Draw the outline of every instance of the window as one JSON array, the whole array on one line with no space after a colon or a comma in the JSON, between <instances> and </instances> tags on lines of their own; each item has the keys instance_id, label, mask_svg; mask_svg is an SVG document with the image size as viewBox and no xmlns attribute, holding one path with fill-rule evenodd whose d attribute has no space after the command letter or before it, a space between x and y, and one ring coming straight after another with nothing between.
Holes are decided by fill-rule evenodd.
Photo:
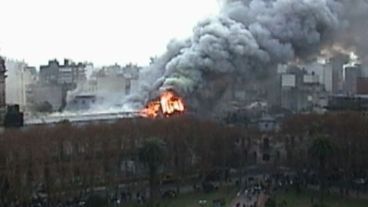
<instances>
[{"instance_id":1,"label":"window","mask_svg":"<svg viewBox=\"0 0 368 207\"><path fill-rule=\"evenodd\" d=\"M257 152L253 152L253 157L254 161L257 161Z\"/></svg>"},{"instance_id":2,"label":"window","mask_svg":"<svg viewBox=\"0 0 368 207\"><path fill-rule=\"evenodd\" d=\"M270 161L270 155L265 153L264 155L263 153L263 161L267 162Z\"/></svg>"},{"instance_id":3,"label":"window","mask_svg":"<svg viewBox=\"0 0 368 207\"><path fill-rule=\"evenodd\" d=\"M268 138L265 138L263 141L263 146L265 150L266 148L266 150L270 148L270 143L268 142L270 142Z\"/></svg>"},{"instance_id":4,"label":"window","mask_svg":"<svg viewBox=\"0 0 368 207\"><path fill-rule=\"evenodd\" d=\"M277 151L276 154L276 159L279 160L280 160L281 156L281 152L279 151Z\"/></svg>"}]
</instances>

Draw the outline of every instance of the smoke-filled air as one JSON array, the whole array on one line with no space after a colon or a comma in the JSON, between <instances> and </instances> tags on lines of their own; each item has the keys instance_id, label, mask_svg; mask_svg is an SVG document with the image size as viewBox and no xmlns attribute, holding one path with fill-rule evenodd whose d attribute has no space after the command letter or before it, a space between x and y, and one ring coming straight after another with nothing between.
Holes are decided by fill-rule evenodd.
<instances>
[{"instance_id":1,"label":"smoke-filled air","mask_svg":"<svg viewBox=\"0 0 368 207\"><path fill-rule=\"evenodd\" d=\"M189 100L201 99L204 95L214 100L223 93L223 88L237 78L241 77L246 85L248 80L262 80L275 73L278 64L289 63L295 61L302 61L320 55L321 50L327 50L335 45L355 50L362 59L366 59L367 43L363 38L367 36L368 0L235 0L221 1L222 8L220 13L216 16L210 17L198 23L193 30L193 36L185 40L173 40L168 44L166 53L155 60L153 64L143 70L140 79L140 88L127 101L128 105L141 108L151 99L156 97L160 92L170 89ZM217 87L208 86L214 84L220 85Z\"/></svg>"}]
</instances>

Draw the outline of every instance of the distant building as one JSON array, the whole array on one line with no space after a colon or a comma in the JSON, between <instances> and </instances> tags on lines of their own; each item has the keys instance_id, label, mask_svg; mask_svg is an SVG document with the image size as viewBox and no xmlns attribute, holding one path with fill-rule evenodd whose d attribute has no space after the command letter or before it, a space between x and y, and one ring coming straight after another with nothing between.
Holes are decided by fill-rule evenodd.
<instances>
[{"instance_id":1,"label":"distant building","mask_svg":"<svg viewBox=\"0 0 368 207\"><path fill-rule=\"evenodd\" d=\"M310 111L318 110L320 108L321 100L325 95L325 91L324 87L320 82L320 78L315 73L308 74L306 70L303 69L298 66L289 66L287 72L281 75L281 98L280 102L281 108L289 110L296 113Z\"/></svg>"},{"instance_id":2,"label":"distant building","mask_svg":"<svg viewBox=\"0 0 368 207\"><path fill-rule=\"evenodd\" d=\"M5 61L1 56L0 58L0 109L4 109L6 106L6 93L5 95L6 90L5 86L6 80L5 82L6 76L6 72Z\"/></svg>"},{"instance_id":3,"label":"distant building","mask_svg":"<svg viewBox=\"0 0 368 207\"><path fill-rule=\"evenodd\" d=\"M323 82L326 92L329 92L327 93L332 94L334 90L334 82L332 65L330 64L325 64L323 70Z\"/></svg>"},{"instance_id":4,"label":"distant building","mask_svg":"<svg viewBox=\"0 0 368 207\"><path fill-rule=\"evenodd\" d=\"M59 64L58 60L50 60L48 65L40 66L39 79L39 83L31 87L28 92L28 95L30 101L30 105L36 105L40 102L49 102L52 106L53 110L62 110L66 107L67 103L67 97L68 91L74 90L81 84L87 80L86 71L87 65L82 63L76 63L64 58L64 64ZM41 100L37 100L37 98L32 98L29 94L34 94ZM47 97L42 94L47 94L54 97ZM55 92L55 95L52 94Z\"/></svg>"},{"instance_id":5,"label":"distant building","mask_svg":"<svg viewBox=\"0 0 368 207\"><path fill-rule=\"evenodd\" d=\"M139 73L141 68L135 65L129 64L123 67L117 64L112 65L104 67L98 70L93 71L89 77L87 81L79 83L76 89L68 92L67 97L67 103L66 110L86 110L94 106L103 105L107 107L113 107L119 105L124 97L130 94L134 88L136 88L138 83Z\"/></svg>"},{"instance_id":6,"label":"distant building","mask_svg":"<svg viewBox=\"0 0 368 207\"><path fill-rule=\"evenodd\" d=\"M348 55L340 54L341 55L337 55L329 60L332 68L332 92L335 94L341 93L343 90L344 75L343 74L343 66L349 62L349 57Z\"/></svg>"},{"instance_id":7,"label":"distant building","mask_svg":"<svg viewBox=\"0 0 368 207\"><path fill-rule=\"evenodd\" d=\"M359 65L349 65L344 68L344 93L349 95L353 95L357 94L357 88L358 80L361 76L361 66Z\"/></svg>"},{"instance_id":8,"label":"distant building","mask_svg":"<svg viewBox=\"0 0 368 207\"><path fill-rule=\"evenodd\" d=\"M324 85L328 85L325 77L327 75L325 72L328 64L322 63L317 60L314 61L310 63L305 65L304 67L308 74L314 74L314 77L318 79L317 81L321 84ZM328 87L326 86L325 86L326 88Z\"/></svg>"},{"instance_id":9,"label":"distant building","mask_svg":"<svg viewBox=\"0 0 368 207\"><path fill-rule=\"evenodd\" d=\"M68 105L68 110L75 110L79 111L82 110L86 110L90 109L91 106L96 103L97 99L98 98L94 95L76 95L71 101Z\"/></svg>"},{"instance_id":10,"label":"distant building","mask_svg":"<svg viewBox=\"0 0 368 207\"><path fill-rule=\"evenodd\" d=\"M357 94L360 95L368 95L368 78L363 77L359 77L361 78L358 78L357 83Z\"/></svg>"},{"instance_id":11,"label":"distant building","mask_svg":"<svg viewBox=\"0 0 368 207\"><path fill-rule=\"evenodd\" d=\"M368 96L366 95L356 95L352 96L346 95L335 95L329 97L328 102L327 109L331 111L354 111L367 112L368 110Z\"/></svg>"},{"instance_id":12,"label":"distant building","mask_svg":"<svg viewBox=\"0 0 368 207\"><path fill-rule=\"evenodd\" d=\"M97 89L98 93L106 93L117 92L123 96L131 94L132 87L136 87L139 76L140 67L130 64L124 67L117 64L103 68L95 76L97 84Z\"/></svg>"},{"instance_id":13,"label":"distant building","mask_svg":"<svg viewBox=\"0 0 368 207\"><path fill-rule=\"evenodd\" d=\"M62 87L58 86L59 85L47 84L43 84L37 83L35 84L29 84L26 91L27 106L29 111L39 111L39 108L46 104L50 105L52 107L50 111L58 111L62 109L63 103L63 96L64 96Z\"/></svg>"},{"instance_id":14,"label":"distant building","mask_svg":"<svg viewBox=\"0 0 368 207\"><path fill-rule=\"evenodd\" d=\"M263 115L261 118L256 121L257 127L261 132L268 132L277 131L279 128L278 121L273 117L269 115Z\"/></svg>"},{"instance_id":15,"label":"distant building","mask_svg":"<svg viewBox=\"0 0 368 207\"><path fill-rule=\"evenodd\" d=\"M6 96L7 104L18 105L21 111L25 111L27 107L25 106L27 105L26 94L27 86L30 84L36 83L38 79L38 74L36 68L28 66L25 62L16 60L6 59L6 66L8 71L7 75L6 84Z\"/></svg>"},{"instance_id":16,"label":"distant building","mask_svg":"<svg viewBox=\"0 0 368 207\"><path fill-rule=\"evenodd\" d=\"M246 156L247 157L247 161L249 164L262 165L271 165L276 163L280 164L284 162L286 160L287 154L285 144L274 136L274 134L261 133L259 136L253 139Z\"/></svg>"},{"instance_id":17,"label":"distant building","mask_svg":"<svg viewBox=\"0 0 368 207\"><path fill-rule=\"evenodd\" d=\"M5 61L0 55L0 124L1 126L4 122L6 110L6 93L5 95L6 90L5 86L6 72Z\"/></svg>"},{"instance_id":18,"label":"distant building","mask_svg":"<svg viewBox=\"0 0 368 207\"><path fill-rule=\"evenodd\" d=\"M78 82L85 81L86 79L86 70L85 72L86 65L82 63L77 64L65 58L63 66L62 64L61 66L57 60L53 60L49 61L48 65L40 66L40 82L43 84L49 84L66 85L69 90L74 89L78 83Z\"/></svg>"},{"instance_id":19,"label":"distant building","mask_svg":"<svg viewBox=\"0 0 368 207\"><path fill-rule=\"evenodd\" d=\"M23 123L24 117L22 112L20 112L19 105L7 105L6 102L6 70L5 61L1 56L0 59L0 126L9 127L19 127L23 126Z\"/></svg>"}]
</instances>

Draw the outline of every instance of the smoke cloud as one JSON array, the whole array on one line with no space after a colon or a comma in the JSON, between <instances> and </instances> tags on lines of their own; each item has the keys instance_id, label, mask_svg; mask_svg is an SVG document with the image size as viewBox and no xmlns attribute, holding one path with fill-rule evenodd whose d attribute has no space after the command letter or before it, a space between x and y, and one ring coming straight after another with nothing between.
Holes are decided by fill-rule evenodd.
<instances>
[{"instance_id":1,"label":"smoke cloud","mask_svg":"<svg viewBox=\"0 0 368 207\"><path fill-rule=\"evenodd\" d=\"M346 0L340 0L345 10L343 18L345 19L343 27L343 31L339 33L336 43L337 44L342 47L356 52L363 62L364 64L368 64L368 41L365 40L368 36L368 0L356 0L352 1Z\"/></svg>"},{"instance_id":2,"label":"smoke cloud","mask_svg":"<svg viewBox=\"0 0 368 207\"><path fill-rule=\"evenodd\" d=\"M149 67L142 71L140 85L135 94L129 98L129 103L134 103L134 107L142 107L150 99L158 95L160 91L171 89L183 96L190 96L205 87L213 81L224 77L224 81L232 81L231 77L242 77L246 80L266 77L275 72L278 64L287 63L296 59L300 60L319 55L321 50L339 44L356 49L359 55L365 57L368 49L367 41L363 41L367 34L368 0L230 0L221 0L222 10L218 16L210 17L200 22L193 30L193 36L185 41L174 40L168 45L167 52Z\"/></svg>"}]
</instances>

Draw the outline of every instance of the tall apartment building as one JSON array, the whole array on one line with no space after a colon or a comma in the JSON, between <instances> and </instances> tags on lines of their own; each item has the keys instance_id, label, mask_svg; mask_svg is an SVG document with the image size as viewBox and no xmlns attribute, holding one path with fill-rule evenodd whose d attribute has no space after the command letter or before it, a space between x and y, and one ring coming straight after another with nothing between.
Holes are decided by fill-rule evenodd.
<instances>
[{"instance_id":1,"label":"tall apartment building","mask_svg":"<svg viewBox=\"0 0 368 207\"><path fill-rule=\"evenodd\" d=\"M344 83L344 71L343 69L344 65L348 63L349 61L349 57L348 55L340 54L341 55L337 55L329 60L332 67L332 92L336 94L339 93L341 93L343 91Z\"/></svg>"},{"instance_id":2,"label":"tall apartment building","mask_svg":"<svg viewBox=\"0 0 368 207\"><path fill-rule=\"evenodd\" d=\"M358 80L361 76L361 66L359 65L349 65L344 68L344 93L350 95L356 95L358 91Z\"/></svg>"},{"instance_id":3,"label":"tall apartment building","mask_svg":"<svg viewBox=\"0 0 368 207\"><path fill-rule=\"evenodd\" d=\"M50 60L47 65L40 66L39 77L38 83L34 84L30 84L27 90L27 101L31 106L31 108L36 108L39 106L45 105L46 103L51 105L53 111L59 110L63 110L66 106L67 102L67 96L68 92L76 89L78 85L85 82L87 78L86 75L86 64L72 62L71 60L65 59L62 65L56 60Z\"/></svg>"},{"instance_id":4,"label":"tall apartment building","mask_svg":"<svg viewBox=\"0 0 368 207\"><path fill-rule=\"evenodd\" d=\"M28 66L25 62L11 59L6 59L5 63L7 71L6 86L6 100L7 104L17 104L22 111L26 109L27 102L26 97L26 93L29 84L35 83L37 81L38 75L36 68Z\"/></svg>"},{"instance_id":5,"label":"tall apartment building","mask_svg":"<svg viewBox=\"0 0 368 207\"><path fill-rule=\"evenodd\" d=\"M321 102L325 92L324 86L320 82L319 76L313 73L309 73L304 69L297 66L290 65L286 73L281 74L281 102L280 104L282 108L287 109L293 112L299 112L316 110L320 108L322 104Z\"/></svg>"},{"instance_id":6,"label":"tall apartment building","mask_svg":"<svg viewBox=\"0 0 368 207\"><path fill-rule=\"evenodd\" d=\"M78 82L80 82L86 80L86 70L85 72L86 65L82 63L75 63L65 58L63 66L56 60L53 60L49 61L48 65L40 66L40 72L39 77L40 83L44 84L65 85L69 90L75 88Z\"/></svg>"},{"instance_id":7,"label":"tall apartment building","mask_svg":"<svg viewBox=\"0 0 368 207\"><path fill-rule=\"evenodd\" d=\"M360 95L368 95L368 78L366 77L360 77L359 79L358 77L357 84L357 94Z\"/></svg>"}]
</instances>

